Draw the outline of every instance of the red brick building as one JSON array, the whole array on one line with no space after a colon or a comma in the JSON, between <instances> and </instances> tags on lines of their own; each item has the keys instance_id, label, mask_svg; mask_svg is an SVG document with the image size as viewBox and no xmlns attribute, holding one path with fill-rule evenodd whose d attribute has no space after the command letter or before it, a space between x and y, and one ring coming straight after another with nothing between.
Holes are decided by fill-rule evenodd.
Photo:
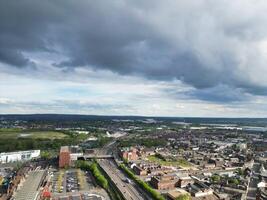
<instances>
[{"instance_id":1,"label":"red brick building","mask_svg":"<svg viewBox=\"0 0 267 200\"><path fill-rule=\"evenodd\" d=\"M61 146L59 157L59 167L61 168L65 167L69 167L71 163L70 152L70 150L68 146L63 146L62 148Z\"/></svg>"},{"instance_id":2,"label":"red brick building","mask_svg":"<svg viewBox=\"0 0 267 200\"><path fill-rule=\"evenodd\" d=\"M177 186L178 180L176 176L174 175L160 175L156 176L153 176L151 179L151 184L155 189L164 190L168 190L173 189Z\"/></svg>"},{"instance_id":3,"label":"red brick building","mask_svg":"<svg viewBox=\"0 0 267 200\"><path fill-rule=\"evenodd\" d=\"M135 166L134 165L133 170L137 175L143 176L147 175L147 170L139 166Z\"/></svg>"},{"instance_id":4,"label":"red brick building","mask_svg":"<svg viewBox=\"0 0 267 200\"><path fill-rule=\"evenodd\" d=\"M120 152L120 156L124 159L128 160L129 161L137 160L138 158L137 149L133 148L131 149L122 149Z\"/></svg>"}]
</instances>

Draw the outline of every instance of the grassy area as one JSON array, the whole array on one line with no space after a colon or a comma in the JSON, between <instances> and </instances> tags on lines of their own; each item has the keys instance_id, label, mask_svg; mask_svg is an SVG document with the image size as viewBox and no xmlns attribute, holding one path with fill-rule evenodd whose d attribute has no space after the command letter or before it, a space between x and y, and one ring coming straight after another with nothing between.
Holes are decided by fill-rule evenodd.
<instances>
[{"instance_id":1,"label":"grassy area","mask_svg":"<svg viewBox=\"0 0 267 200\"><path fill-rule=\"evenodd\" d=\"M0 132L17 132L22 130L23 129L17 128L0 128Z\"/></svg>"},{"instance_id":2,"label":"grassy area","mask_svg":"<svg viewBox=\"0 0 267 200\"><path fill-rule=\"evenodd\" d=\"M65 134L60 132L52 131L40 131L38 132L30 132L30 136L28 137L35 139L60 139L68 137L69 136Z\"/></svg>"},{"instance_id":3,"label":"grassy area","mask_svg":"<svg viewBox=\"0 0 267 200\"><path fill-rule=\"evenodd\" d=\"M3 139L16 139L18 136L21 131L22 133L22 130L20 129L12 129L14 128L10 129L2 128L0 130L0 138Z\"/></svg>"},{"instance_id":4,"label":"grassy area","mask_svg":"<svg viewBox=\"0 0 267 200\"><path fill-rule=\"evenodd\" d=\"M61 146L72 145L76 145L86 140L90 136L86 134L79 134L71 132L65 131L67 132L58 131L36 130L11 129L0 129L0 152L8 152L25 150L36 149L45 150L50 152L48 153L52 153L53 158L53 154L52 150L58 150ZM95 147L100 147L110 141L110 138L103 137L99 136L96 142ZM49 157L52 155L43 154L44 157Z\"/></svg>"},{"instance_id":5,"label":"grassy area","mask_svg":"<svg viewBox=\"0 0 267 200\"><path fill-rule=\"evenodd\" d=\"M155 155L152 155L147 157L149 161L155 162L160 164L162 165L169 166L173 166L177 167L186 168L191 167L191 164L187 161L185 159L181 159L174 161L166 161L160 158Z\"/></svg>"},{"instance_id":6,"label":"grassy area","mask_svg":"<svg viewBox=\"0 0 267 200\"><path fill-rule=\"evenodd\" d=\"M6 152L26 150L34 149L49 150L58 150L61 146L70 145L74 145L85 139L81 139L77 136L73 136L67 133L62 132L58 131L47 131L33 130L11 129L0 129L0 152Z\"/></svg>"},{"instance_id":7,"label":"grassy area","mask_svg":"<svg viewBox=\"0 0 267 200\"><path fill-rule=\"evenodd\" d=\"M61 132L55 131L29 131L25 132L21 130L0 130L0 136L1 140L8 139L26 138L37 139L52 139L50 140L57 139L62 139L68 137L70 137L69 136Z\"/></svg>"}]
</instances>

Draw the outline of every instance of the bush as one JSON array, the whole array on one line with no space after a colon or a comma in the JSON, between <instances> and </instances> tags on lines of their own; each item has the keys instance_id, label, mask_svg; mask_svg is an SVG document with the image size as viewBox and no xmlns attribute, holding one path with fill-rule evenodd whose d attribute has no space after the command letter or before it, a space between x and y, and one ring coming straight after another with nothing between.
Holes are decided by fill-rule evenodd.
<instances>
[{"instance_id":1,"label":"bush","mask_svg":"<svg viewBox=\"0 0 267 200\"><path fill-rule=\"evenodd\" d=\"M78 168L79 168L86 171L90 170L90 165L88 161L81 160L77 160L75 163L75 167Z\"/></svg>"},{"instance_id":2,"label":"bush","mask_svg":"<svg viewBox=\"0 0 267 200\"><path fill-rule=\"evenodd\" d=\"M165 157L158 153L156 153L155 156L160 159L166 161Z\"/></svg>"},{"instance_id":3,"label":"bush","mask_svg":"<svg viewBox=\"0 0 267 200\"><path fill-rule=\"evenodd\" d=\"M216 183L220 182L221 178L219 175L216 174L211 177L212 182Z\"/></svg>"},{"instance_id":4,"label":"bush","mask_svg":"<svg viewBox=\"0 0 267 200\"><path fill-rule=\"evenodd\" d=\"M185 195L181 195L174 200L191 200L191 196L188 194L183 194Z\"/></svg>"},{"instance_id":5,"label":"bush","mask_svg":"<svg viewBox=\"0 0 267 200\"><path fill-rule=\"evenodd\" d=\"M228 180L229 184L235 185L238 185L240 181L239 180L235 178L231 178L230 180L229 178L229 182Z\"/></svg>"},{"instance_id":6,"label":"bush","mask_svg":"<svg viewBox=\"0 0 267 200\"><path fill-rule=\"evenodd\" d=\"M237 169L237 174L241 176L244 176L245 175L245 171L240 168Z\"/></svg>"}]
</instances>

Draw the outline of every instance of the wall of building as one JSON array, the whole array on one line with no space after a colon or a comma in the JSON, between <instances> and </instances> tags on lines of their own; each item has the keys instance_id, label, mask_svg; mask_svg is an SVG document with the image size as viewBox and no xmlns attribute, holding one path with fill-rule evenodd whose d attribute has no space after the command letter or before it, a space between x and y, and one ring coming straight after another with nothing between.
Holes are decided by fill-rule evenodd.
<instances>
[{"instance_id":1,"label":"wall of building","mask_svg":"<svg viewBox=\"0 0 267 200\"><path fill-rule=\"evenodd\" d=\"M14 152L0 153L0 163L6 163L13 162L30 160L34 158L36 158L40 156L40 150L32 150L28 151L22 151Z\"/></svg>"},{"instance_id":2,"label":"wall of building","mask_svg":"<svg viewBox=\"0 0 267 200\"><path fill-rule=\"evenodd\" d=\"M61 168L65 167L69 167L71 163L70 152L60 152L59 159L59 167Z\"/></svg>"}]
</instances>

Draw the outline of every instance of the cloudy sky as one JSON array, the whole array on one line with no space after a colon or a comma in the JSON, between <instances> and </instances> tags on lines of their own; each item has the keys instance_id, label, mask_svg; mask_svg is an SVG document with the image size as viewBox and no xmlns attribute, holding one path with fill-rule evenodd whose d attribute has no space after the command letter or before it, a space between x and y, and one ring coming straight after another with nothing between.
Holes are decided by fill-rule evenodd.
<instances>
[{"instance_id":1,"label":"cloudy sky","mask_svg":"<svg viewBox=\"0 0 267 200\"><path fill-rule=\"evenodd\" d=\"M9 0L0 0L0 113L60 113L112 115L182 116L227 117L267 117L267 0L261 0L196 0L148 0L144 1L134 0L115 0L111 1L97 0L48 0L44 1L28 0L13 1Z\"/></svg>"}]
</instances>

